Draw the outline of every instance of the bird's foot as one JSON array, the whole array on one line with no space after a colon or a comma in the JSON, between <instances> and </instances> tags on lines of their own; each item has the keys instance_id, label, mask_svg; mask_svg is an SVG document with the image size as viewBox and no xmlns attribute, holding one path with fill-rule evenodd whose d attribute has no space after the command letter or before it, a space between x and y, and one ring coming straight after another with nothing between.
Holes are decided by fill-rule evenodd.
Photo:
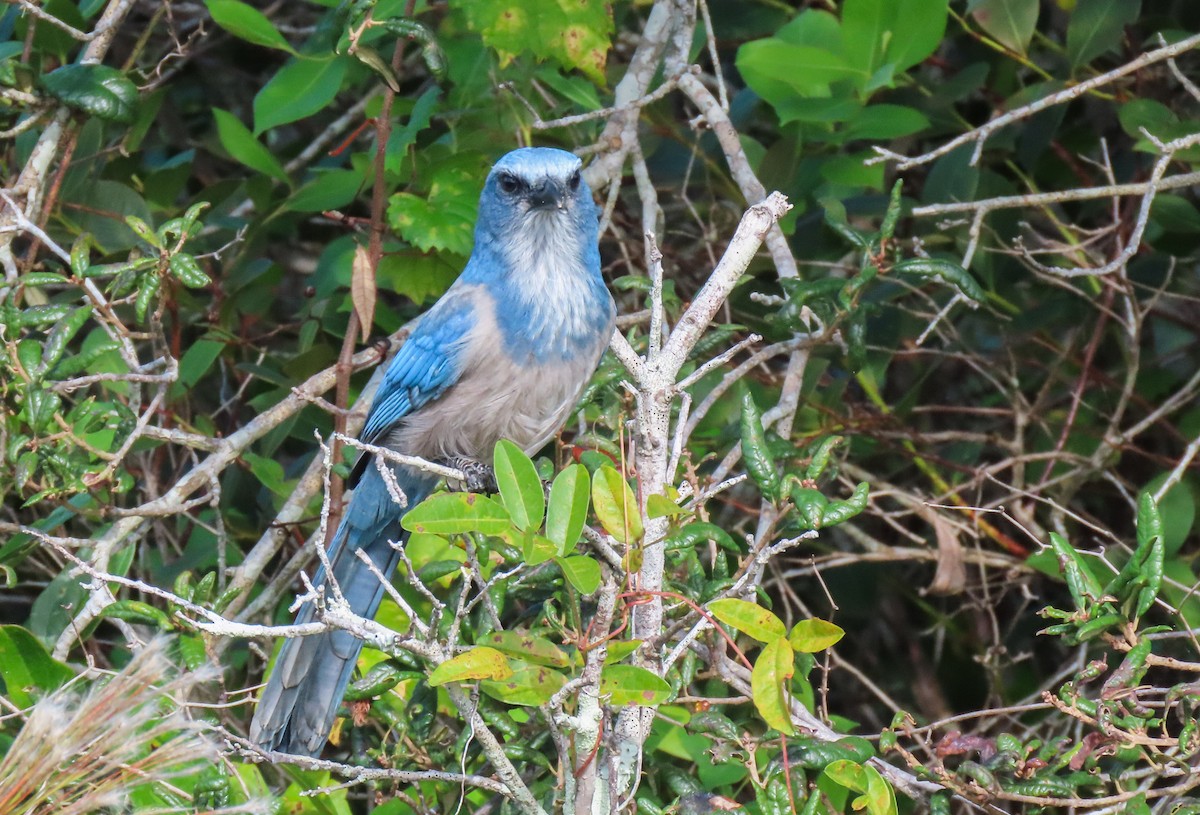
<instances>
[{"instance_id":1,"label":"bird's foot","mask_svg":"<svg viewBox=\"0 0 1200 815\"><path fill-rule=\"evenodd\" d=\"M445 461L444 465L462 471L466 479L452 486L451 489L463 489L470 492L479 493L494 493L498 492L494 471L491 466L474 459L463 457L455 457Z\"/></svg>"}]
</instances>

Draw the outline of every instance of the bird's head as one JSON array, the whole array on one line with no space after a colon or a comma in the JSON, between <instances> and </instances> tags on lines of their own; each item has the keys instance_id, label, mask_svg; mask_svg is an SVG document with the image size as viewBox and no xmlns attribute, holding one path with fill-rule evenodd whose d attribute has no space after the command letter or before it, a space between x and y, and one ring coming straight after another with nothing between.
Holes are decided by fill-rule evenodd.
<instances>
[{"instance_id":1,"label":"bird's head","mask_svg":"<svg viewBox=\"0 0 1200 815\"><path fill-rule=\"evenodd\" d=\"M507 229L540 223L560 223L564 221L581 226L596 222L596 212L590 189L582 177L582 165L578 157L565 151L552 148L521 148L506 154L494 166L489 174L481 197L480 220L492 226Z\"/></svg>"}]
</instances>

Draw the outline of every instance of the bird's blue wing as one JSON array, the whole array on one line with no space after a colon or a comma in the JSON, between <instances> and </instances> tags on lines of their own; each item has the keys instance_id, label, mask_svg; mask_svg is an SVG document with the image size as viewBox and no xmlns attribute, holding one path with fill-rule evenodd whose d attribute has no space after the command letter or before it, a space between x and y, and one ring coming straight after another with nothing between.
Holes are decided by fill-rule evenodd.
<instances>
[{"instance_id":1,"label":"bird's blue wing","mask_svg":"<svg viewBox=\"0 0 1200 815\"><path fill-rule=\"evenodd\" d=\"M442 394L457 381L461 374L464 351L475 323L473 303L470 297L448 293L432 310L422 317L413 333L397 353L388 368L376 394L361 435L362 441L373 444L381 442L389 431L404 417Z\"/></svg>"}]
</instances>

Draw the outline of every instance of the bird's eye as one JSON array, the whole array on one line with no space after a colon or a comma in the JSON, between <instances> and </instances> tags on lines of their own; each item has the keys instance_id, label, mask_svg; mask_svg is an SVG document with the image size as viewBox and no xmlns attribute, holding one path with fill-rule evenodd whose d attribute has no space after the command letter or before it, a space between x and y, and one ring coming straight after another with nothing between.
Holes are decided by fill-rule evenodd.
<instances>
[{"instance_id":1,"label":"bird's eye","mask_svg":"<svg viewBox=\"0 0 1200 815\"><path fill-rule=\"evenodd\" d=\"M569 186L572 191L576 191L579 187L581 180L581 174L579 170L576 170L571 176L569 180Z\"/></svg>"},{"instance_id":2,"label":"bird's eye","mask_svg":"<svg viewBox=\"0 0 1200 815\"><path fill-rule=\"evenodd\" d=\"M503 174L498 177L498 185L503 192L507 194L512 194L518 191L520 187L520 182L514 176L507 174Z\"/></svg>"}]
</instances>

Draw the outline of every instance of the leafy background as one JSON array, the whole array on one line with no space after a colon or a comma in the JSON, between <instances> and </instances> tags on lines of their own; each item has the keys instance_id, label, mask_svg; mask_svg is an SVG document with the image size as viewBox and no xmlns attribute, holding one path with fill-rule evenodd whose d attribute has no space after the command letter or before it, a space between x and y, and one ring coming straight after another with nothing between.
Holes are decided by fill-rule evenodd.
<instances>
[{"instance_id":1,"label":"leafy background","mask_svg":"<svg viewBox=\"0 0 1200 815\"><path fill-rule=\"evenodd\" d=\"M329 404L352 405L371 375L331 369L361 344L360 367L380 358L367 340L393 334L449 285L468 256L480 180L496 157L520 143L553 144L594 156L592 182L612 209L602 244L606 275L625 315L648 306L644 227L662 248L668 325L699 292L749 202L747 173L794 205L781 224L795 269L774 248L755 259L687 369L756 332L763 340L695 382L678 484L702 488L741 471L752 477L690 515L662 507L679 542L667 562L667 587L701 604L728 588L752 541L782 541L821 525L821 513L866 481L872 494L862 514L778 554L750 597L787 624L823 617L847 632L832 650L798 660L789 691L842 733L867 737L830 753L828 739L799 737L785 784L774 722L761 705L707 705L734 692L699 657L669 677L672 705L654 727L638 807L701 806L713 792L760 811L849 811L856 790L873 813L898 805L841 765L876 754L931 786L896 799L903 810L988 805L1005 812L1075 807L1184 812L1195 755L1196 592L1197 304L1198 57L1133 61L1200 31L1200 8L1185 0L847 0L841 3L712 2L703 7L685 61L728 112L728 131L701 125L695 96L669 88L637 109L636 157L612 169L611 101L655 4L585 0L248 4L51 0L7 5L0 17L2 331L0 676L4 689L0 750L10 751L40 698L86 667L121 668L131 639L168 629L174 665L220 667L201 693L226 703L205 721L243 734L269 644L202 635L148 585L249 623L284 622L322 505L315 437L347 426ZM228 754L133 795L133 808L287 805L289 811L441 811L457 802L457 786L384 782L302 799L302 789L337 785L326 769L269 768ZM328 756L417 770L485 765L421 665L391 660L395 689L367 688ZM599 370L581 419L536 464L546 478L576 460L591 474L625 462L625 423L636 411L611 357ZM505 615L532 615L535 634L558 643L595 611L558 572L540 587L511 588ZM499 703L489 714L538 797L553 795L555 753L533 719ZM427 580L452 596L463 548L432 541L412 555ZM1115 71L1114 75L986 136L928 155L997 117ZM111 585L111 605L80 581L72 556L141 586ZM219 449L231 454L194 484L188 474ZM843 437L823 471L811 463L830 436ZM647 324L634 318L623 330L644 351ZM483 812L499 804L476 792L466 806ZM614 534L597 504L591 525ZM644 182L658 194L648 217Z\"/></svg>"}]
</instances>

